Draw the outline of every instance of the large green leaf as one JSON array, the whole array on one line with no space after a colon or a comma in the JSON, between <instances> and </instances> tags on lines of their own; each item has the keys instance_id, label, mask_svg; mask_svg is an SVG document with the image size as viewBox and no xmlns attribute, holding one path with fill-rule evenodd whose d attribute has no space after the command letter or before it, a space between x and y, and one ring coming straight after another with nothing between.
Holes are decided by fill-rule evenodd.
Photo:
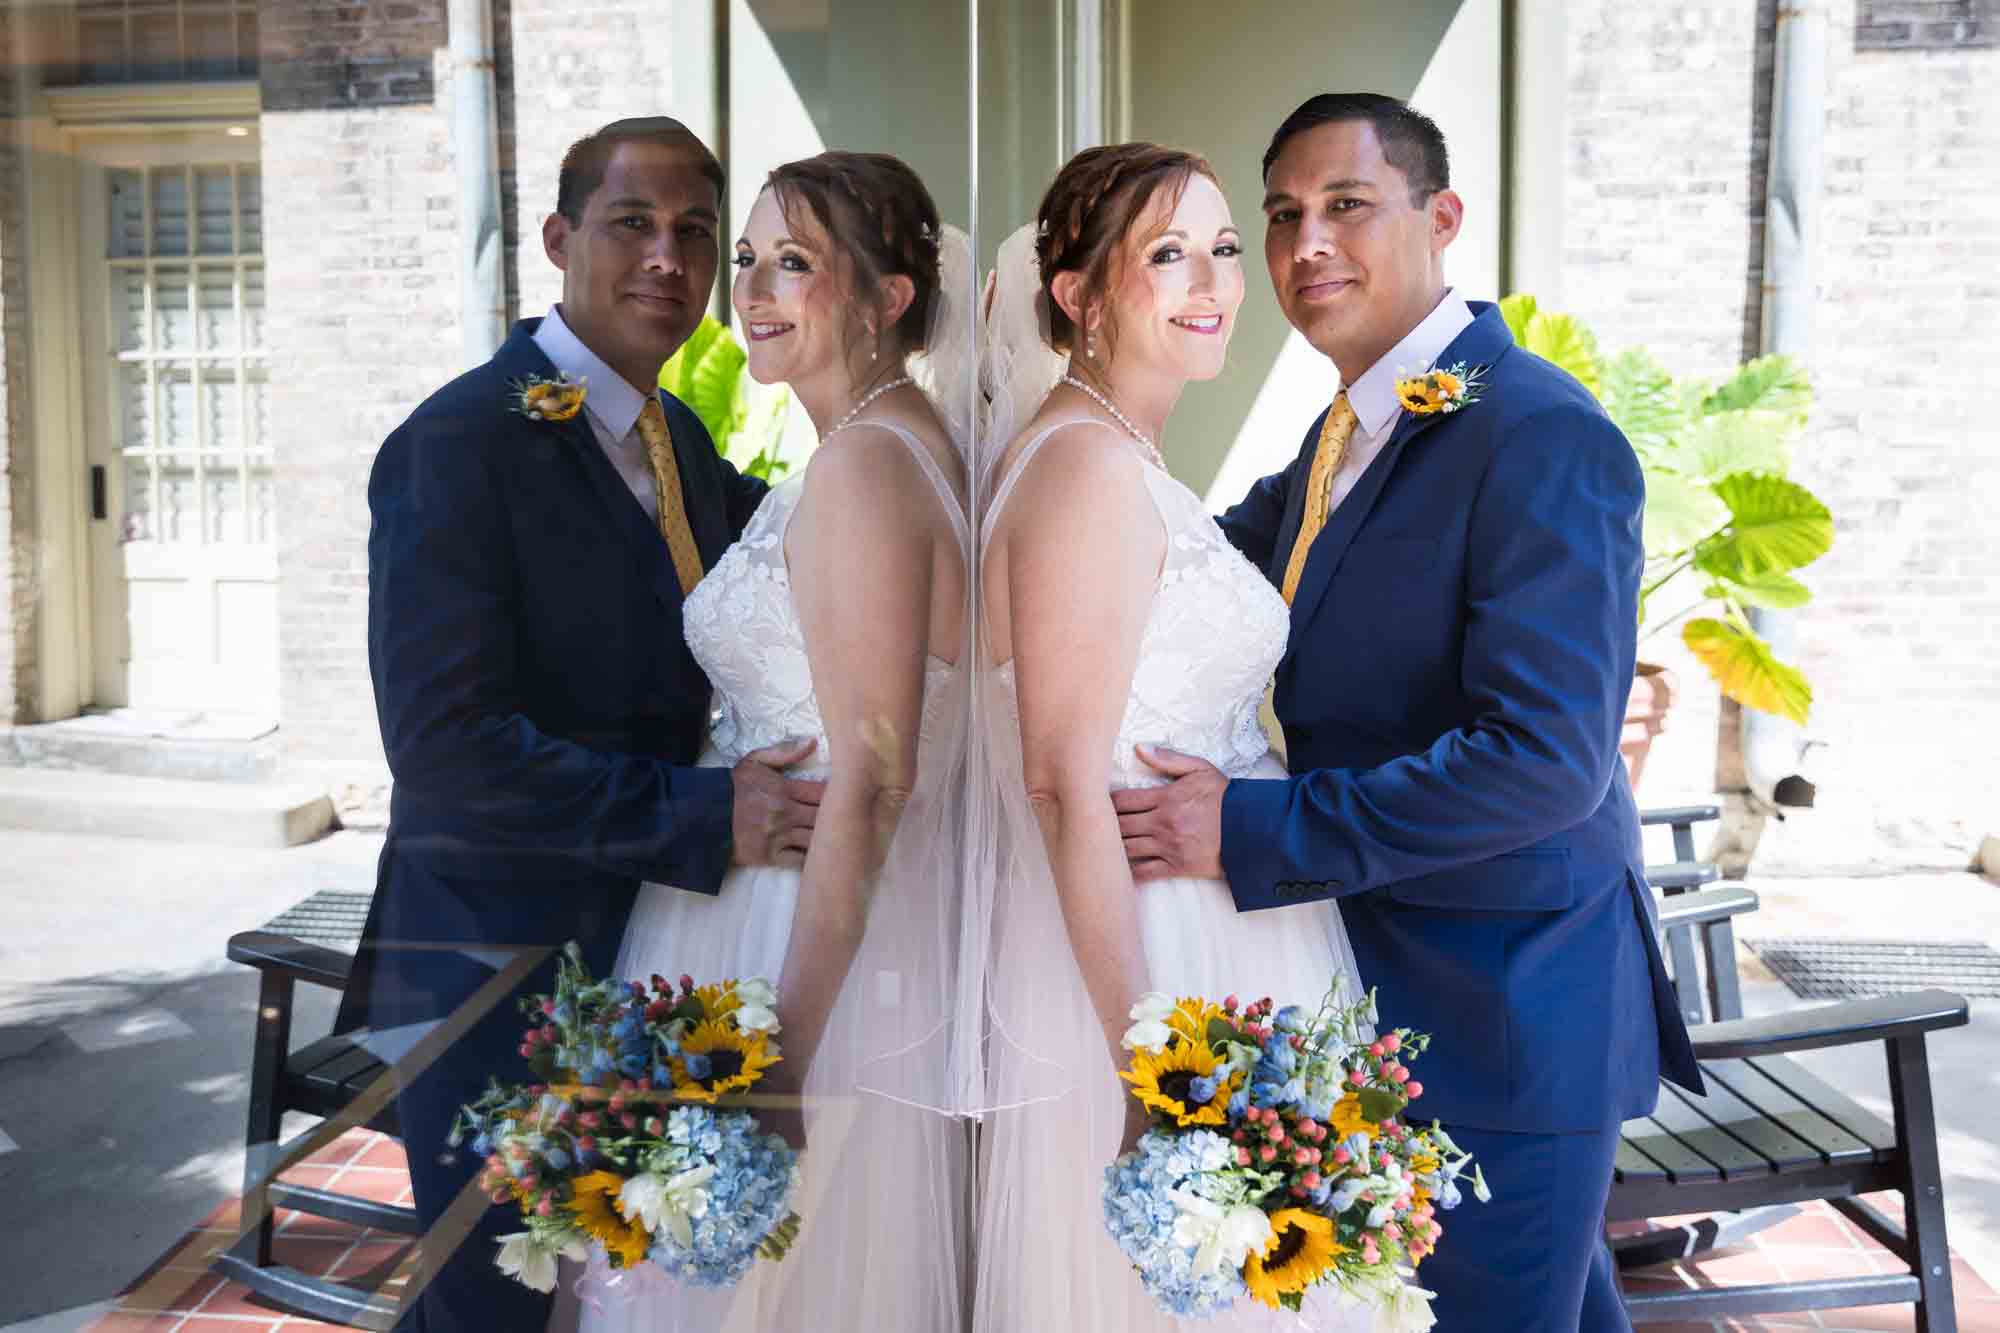
<instances>
[{"instance_id":1,"label":"large green leaf","mask_svg":"<svg viewBox=\"0 0 2000 1333\"><path fill-rule=\"evenodd\" d=\"M704 316L689 338L662 367L659 380L661 387L685 401L690 392L694 370L716 342L725 336L726 328L711 316Z\"/></svg>"},{"instance_id":2,"label":"large green leaf","mask_svg":"<svg viewBox=\"0 0 2000 1333\"><path fill-rule=\"evenodd\" d=\"M1683 629L1683 640L1696 657L1703 662L1726 696L1747 707L1783 716L1802 725L1807 722L1812 698L1811 686L1797 669L1778 660L1764 640L1740 626L1709 617L1689 621Z\"/></svg>"},{"instance_id":3,"label":"large green leaf","mask_svg":"<svg viewBox=\"0 0 2000 1333\"><path fill-rule=\"evenodd\" d=\"M1525 345L1527 337L1527 328L1537 309L1537 302L1534 296L1524 293L1515 293L1505 297L1497 304L1516 344Z\"/></svg>"},{"instance_id":4,"label":"large green leaf","mask_svg":"<svg viewBox=\"0 0 2000 1333\"><path fill-rule=\"evenodd\" d=\"M1710 584L1704 592L1707 597L1717 599L1733 597L1744 603L1767 609L1780 610L1796 609L1809 603L1812 594L1805 585L1788 574L1770 573L1755 579L1720 581Z\"/></svg>"},{"instance_id":5,"label":"large green leaf","mask_svg":"<svg viewBox=\"0 0 2000 1333\"><path fill-rule=\"evenodd\" d=\"M1576 317L1538 311L1528 320L1521 345L1571 374L1595 395L1599 389L1600 368L1597 342L1594 335Z\"/></svg>"},{"instance_id":6,"label":"large green leaf","mask_svg":"<svg viewBox=\"0 0 2000 1333\"><path fill-rule=\"evenodd\" d=\"M1644 550L1649 559L1663 558L1688 549L1721 530L1730 517L1728 508L1708 483L1663 470L1645 470Z\"/></svg>"},{"instance_id":7,"label":"large green leaf","mask_svg":"<svg viewBox=\"0 0 2000 1333\"><path fill-rule=\"evenodd\" d=\"M1758 358L1740 366L1733 376L1704 397L1703 410L1708 413L1732 412L1752 409L1776 413L1802 423L1812 401L1810 381L1802 367L1788 356L1773 355Z\"/></svg>"},{"instance_id":8,"label":"large green leaf","mask_svg":"<svg viewBox=\"0 0 2000 1333\"><path fill-rule=\"evenodd\" d=\"M1831 548L1834 532L1830 511L1809 490L1787 479L1771 475L1739 474L1723 478L1713 489L1731 513L1727 531L1703 543L1696 556L1695 566L1711 576L1739 583L1757 583L1772 574L1786 573L1812 563Z\"/></svg>"},{"instance_id":9,"label":"large green leaf","mask_svg":"<svg viewBox=\"0 0 2000 1333\"><path fill-rule=\"evenodd\" d=\"M1624 349L1601 364L1599 395L1608 413L1644 461L1658 456L1687 420L1670 374L1643 346Z\"/></svg>"},{"instance_id":10,"label":"large green leaf","mask_svg":"<svg viewBox=\"0 0 2000 1333\"><path fill-rule=\"evenodd\" d=\"M693 366L688 403L702 419L719 448L741 428L745 412L743 383L746 352L726 331Z\"/></svg>"},{"instance_id":11,"label":"large green leaf","mask_svg":"<svg viewBox=\"0 0 2000 1333\"><path fill-rule=\"evenodd\" d=\"M1682 474L1717 482L1730 475L1749 472L1779 474L1788 473L1791 460L1791 444L1798 431L1795 420L1773 412L1746 410L1698 417L1678 431L1657 459Z\"/></svg>"}]
</instances>

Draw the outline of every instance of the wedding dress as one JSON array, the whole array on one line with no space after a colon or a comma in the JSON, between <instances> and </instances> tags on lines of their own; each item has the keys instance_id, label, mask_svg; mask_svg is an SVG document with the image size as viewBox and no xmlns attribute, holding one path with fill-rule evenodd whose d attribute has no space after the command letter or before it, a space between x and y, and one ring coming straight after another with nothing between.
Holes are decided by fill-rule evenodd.
<instances>
[{"instance_id":1,"label":"wedding dress","mask_svg":"<svg viewBox=\"0 0 2000 1333\"><path fill-rule=\"evenodd\" d=\"M805 1147L794 1208L804 1220L799 1238L782 1262L760 1261L734 1290L678 1285L647 1266L606 1287L602 1270L583 1284L582 1333L721 1333L842 1329L929 1333L961 1326L966 1245L967 1124L947 1114L947 1010L956 967L955 834L967 705L961 667L929 655L926 664L916 785L880 873L862 945L835 1003L805 1083ZM718 694L703 765L732 766L752 750L811 736L818 746L790 775L823 779L843 758L844 743L824 734L786 563L783 537L806 481L802 472L773 489L735 543L686 599L685 638ZM622 941L616 972L622 977L780 978L785 962L802 872L781 867L736 867L713 897L655 884L643 885ZM964 552L968 531L950 483L916 436L878 420L906 444L949 514Z\"/></svg>"},{"instance_id":2,"label":"wedding dress","mask_svg":"<svg viewBox=\"0 0 2000 1333\"><path fill-rule=\"evenodd\" d=\"M1126 1086L1118 1081L1069 942L1040 836L1022 798L1020 737L1011 660L988 671L982 687L987 752L1004 818L986 989L988 1036L976 1247L975 1333L1035 1333L1063 1328L1109 1333L1162 1333L1166 1330L1366 1330L1370 1318L1323 1289L1309 1294L1303 1313L1273 1312L1246 1299L1226 1317L1184 1322L1159 1313L1104 1227L1101 1197L1104 1171L1119 1151ZM1150 464L1143 481L1165 529L1166 550L1112 757L1113 788L1159 785L1166 779L1140 762L1133 747L1147 742L1205 759L1231 778L1284 776L1257 718L1263 690L1285 650L1290 610L1272 585L1229 544L1193 492ZM1142 937L1150 986L1175 996L1263 998L1313 1007L1338 978L1356 995L1352 958L1336 906L1322 902L1240 915L1222 880L1181 878L1137 886ZM1025 444L986 508L985 535L1036 453L1063 421ZM1093 674L1092 663L1078 662L1079 689Z\"/></svg>"}]
</instances>

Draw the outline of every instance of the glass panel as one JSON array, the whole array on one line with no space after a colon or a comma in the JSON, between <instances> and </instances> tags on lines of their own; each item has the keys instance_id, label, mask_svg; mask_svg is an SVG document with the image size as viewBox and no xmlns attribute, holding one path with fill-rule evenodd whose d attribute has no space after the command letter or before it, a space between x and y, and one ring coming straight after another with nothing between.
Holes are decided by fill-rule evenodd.
<instances>
[{"instance_id":1,"label":"glass panel","mask_svg":"<svg viewBox=\"0 0 2000 1333\"><path fill-rule=\"evenodd\" d=\"M238 169L238 199L241 254L260 254L262 250L261 174L257 166L245 166Z\"/></svg>"},{"instance_id":2,"label":"glass panel","mask_svg":"<svg viewBox=\"0 0 2000 1333\"><path fill-rule=\"evenodd\" d=\"M184 255L188 253L189 225L186 173L178 168L170 168L153 172L153 253L157 255Z\"/></svg>"},{"instance_id":3,"label":"glass panel","mask_svg":"<svg viewBox=\"0 0 2000 1333\"><path fill-rule=\"evenodd\" d=\"M234 459L222 456L211 456L206 459L204 483L206 491L206 540L210 542L240 543L248 540L249 520L245 508L242 479L236 468Z\"/></svg>"},{"instance_id":4,"label":"glass panel","mask_svg":"<svg viewBox=\"0 0 2000 1333\"><path fill-rule=\"evenodd\" d=\"M154 294L156 317L156 340L154 351L163 354L186 354L194 349L194 336L189 287L190 272L187 268L175 266L155 269Z\"/></svg>"},{"instance_id":5,"label":"glass panel","mask_svg":"<svg viewBox=\"0 0 2000 1333\"><path fill-rule=\"evenodd\" d=\"M227 268L203 268L198 275L198 323L201 350L205 352L234 351L237 344L237 319L235 307L235 271Z\"/></svg>"},{"instance_id":6,"label":"glass panel","mask_svg":"<svg viewBox=\"0 0 2000 1333\"><path fill-rule=\"evenodd\" d=\"M143 270L136 268L114 269L111 276L112 296L112 328L115 351L123 352L144 351L146 343L146 278Z\"/></svg>"},{"instance_id":7,"label":"glass panel","mask_svg":"<svg viewBox=\"0 0 2000 1333\"><path fill-rule=\"evenodd\" d=\"M252 507L250 513L251 530L248 540L260 544L269 544L274 541L275 485L269 471L266 467L262 471L252 470Z\"/></svg>"},{"instance_id":8,"label":"glass panel","mask_svg":"<svg viewBox=\"0 0 2000 1333\"><path fill-rule=\"evenodd\" d=\"M197 238L198 253L210 255L233 254L235 243L233 216L235 210L231 167L197 167L195 174L197 216L198 225Z\"/></svg>"},{"instance_id":9,"label":"glass panel","mask_svg":"<svg viewBox=\"0 0 2000 1333\"><path fill-rule=\"evenodd\" d=\"M203 446L208 451L233 450L241 447L239 394L233 366L222 363L204 363L199 393L202 408Z\"/></svg>"},{"instance_id":10,"label":"glass panel","mask_svg":"<svg viewBox=\"0 0 2000 1333\"><path fill-rule=\"evenodd\" d=\"M151 447L150 421L151 417L147 370L144 364L120 364L114 374L117 421L114 428L114 440L121 449L142 451Z\"/></svg>"},{"instance_id":11,"label":"glass panel","mask_svg":"<svg viewBox=\"0 0 2000 1333\"><path fill-rule=\"evenodd\" d=\"M196 488L195 473L190 463L162 461L159 472L159 503L154 540L175 544L193 544L200 540L199 518L200 498Z\"/></svg>"},{"instance_id":12,"label":"glass panel","mask_svg":"<svg viewBox=\"0 0 2000 1333\"><path fill-rule=\"evenodd\" d=\"M247 415L250 437L245 443L248 448L267 450L271 447L271 436L268 426L268 386L264 370L253 366L246 376Z\"/></svg>"},{"instance_id":13,"label":"glass panel","mask_svg":"<svg viewBox=\"0 0 2000 1333\"><path fill-rule=\"evenodd\" d=\"M153 529L152 465L147 458L140 456L125 458L123 468L124 493L122 497L121 535L124 541L148 541L156 539Z\"/></svg>"},{"instance_id":14,"label":"glass panel","mask_svg":"<svg viewBox=\"0 0 2000 1333\"><path fill-rule=\"evenodd\" d=\"M187 369L162 367L157 378L160 414L158 432L152 443L154 448L164 451L190 451L197 447L195 411L195 392L191 374Z\"/></svg>"},{"instance_id":15,"label":"glass panel","mask_svg":"<svg viewBox=\"0 0 2000 1333\"><path fill-rule=\"evenodd\" d=\"M145 201L142 172L126 169L116 169L107 172L109 208L109 256L115 258L140 257L145 254Z\"/></svg>"},{"instance_id":16,"label":"glass panel","mask_svg":"<svg viewBox=\"0 0 2000 1333\"><path fill-rule=\"evenodd\" d=\"M242 274L246 350L260 351L264 348L266 323L264 275L261 266L246 266Z\"/></svg>"}]
</instances>

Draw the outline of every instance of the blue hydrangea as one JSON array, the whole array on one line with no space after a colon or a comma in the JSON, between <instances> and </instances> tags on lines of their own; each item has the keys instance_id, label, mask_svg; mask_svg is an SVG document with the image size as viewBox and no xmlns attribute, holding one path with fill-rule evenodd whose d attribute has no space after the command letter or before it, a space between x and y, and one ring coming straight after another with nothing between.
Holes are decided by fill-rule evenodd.
<instances>
[{"instance_id":1,"label":"blue hydrangea","mask_svg":"<svg viewBox=\"0 0 2000 1333\"><path fill-rule=\"evenodd\" d=\"M669 1235L657 1238L648 1258L676 1279L698 1286L725 1287L740 1281L757 1257L757 1249L790 1213L790 1204L797 1177L797 1153L778 1136L759 1133L754 1117L741 1112L721 1115L700 1107L681 1107L670 1113L667 1138L683 1155L683 1165L712 1164L716 1171L708 1182L709 1198L705 1215L693 1221L691 1242L683 1247Z\"/></svg>"},{"instance_id":2,"label":"blue hydrangea","mask_svg":"<svg viewBox=\"0 0 2000 1333\"><path fill-rule=\"evenodd\" d=\"M1142 1137L1135 1151L1123 1155L1106 1170L1103 1205L1107 1230L1137 1271L1145 1287L1162 1311L1188 1319L1211 1316L1230 1308L1246 1291L1240 1272L1226 1268L1202 1277L1193 1271L1193 1252L1174 1243L1173 1232L1178 1212L1169 1195L1176 1189L1204 1190L1207 1174L1224 1168L1234 1155L1228 1140L1208 1131L1169 1136L1152 1131Z\"/></svg>"}]
</instances>

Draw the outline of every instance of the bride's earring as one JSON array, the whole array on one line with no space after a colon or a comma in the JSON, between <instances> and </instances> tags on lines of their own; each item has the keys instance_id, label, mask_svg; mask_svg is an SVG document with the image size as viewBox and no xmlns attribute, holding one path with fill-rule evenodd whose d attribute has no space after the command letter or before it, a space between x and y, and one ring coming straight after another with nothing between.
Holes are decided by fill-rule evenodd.
<instances>
[{"instance_id":1,"label":"bride's earring","mask_svg":"<svg viewBox=\"0 0 2000 1333\"><path fill-rule=\"evenodd\" d=\"M872 325L867 325L867 329L871 340L871 351L870 356L871 364L879 359L880 341L879 336Z\"/></svg>"}]
</instances>

